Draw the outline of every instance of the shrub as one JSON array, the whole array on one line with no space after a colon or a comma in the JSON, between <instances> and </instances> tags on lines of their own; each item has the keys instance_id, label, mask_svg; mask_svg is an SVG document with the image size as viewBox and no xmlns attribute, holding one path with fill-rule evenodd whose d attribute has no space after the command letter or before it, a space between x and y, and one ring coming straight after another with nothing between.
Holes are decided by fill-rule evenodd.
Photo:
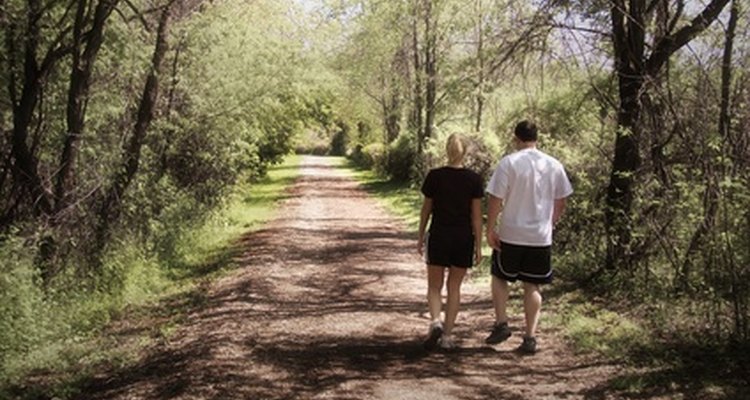
<instances>
[{"instance_id":1,"label":"shrub","mask_svg":"<svg viewBox=\"0 0 750 400\"><path fill-rule=\"evenodd\" d=\"M378 170L377 165L382 165L386 152L386 147L381 143L372 143L365 146L358 144L352 149L348 157L359 167L367 169L374 169Z\"/></svg>"},{"instance_id":2,"label":"shrub","mask_svg":"<svg viewBox=\"0 0 750 400\"><path fill-rule=\"evenodd\" d=\"M43 294L36 283L39 279L37 270L33 265L33 260L24 249L20 239L5 239L0 246L0 256L3 261L0 265L0 371L5 371L0 377L0 381L8 378L4 374L9 371L5 363L15 355L26 352L38 342L44 330L41 325L45 319L44 315Z\"/></svg>"},{"instance_id":3,"label":"shrub","mask_svg":"<svg viewBox=\"0 0 750 400\"><path fill-rule=\"evenodd\" d=\"M393 181L402 182L408 181L413 174L413 169L416 159L416 151L415 144L411 136L401 134L389 147L386 157L379 166L381 172Z\"/></svg>"},{"instance_id":4,"label":"shrub","mask_svg":"<svg viewBox=\"0 0 750 400\"><path fill-rule=\"evenodd\" d=\"M496 135L490 134L475 133L473 134L464 134L465 142L467 146L466 155L464 162L465 167L481 175L484 181L488 180L499 160L500 148L499 142ZM445 150L445 144L448 136L457 130L446 129L438 134L427 143L425 151L425 171L431 168L435 168L443 165L446 159Z\"/></svg>"},{"instance_id":5,"label":"shrub","mask_svg":"<svg viewBox=\"0 0 750 400\"><path fill-rule=\"evenodd\" d=\"M479 174L483 178L483 182L488 181L496 166L499 160L497 145L492 136L485 136L473 135L467 137L467 154L464 161L465 167Z\"/></svg>"},{"instance_id":6,"label":"shrub","mask_svg":"<svg viewBox=\"0 0 750 400\"><path fill-rule=\"evenodd\" d=\"M331 139L330 154L336 156L341 156L345 155L348 142L347 129L344 125L341 129L336 131L333 135Z\"/></svg>"}]
</instances>

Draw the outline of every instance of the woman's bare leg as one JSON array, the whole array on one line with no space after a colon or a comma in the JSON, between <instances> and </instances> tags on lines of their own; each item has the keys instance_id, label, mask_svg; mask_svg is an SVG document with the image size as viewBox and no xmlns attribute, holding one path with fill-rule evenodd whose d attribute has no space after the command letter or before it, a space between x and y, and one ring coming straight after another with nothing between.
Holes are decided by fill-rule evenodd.
<instances>
[{"instance_id":1,"label":"woman's bare leg","mask_svg":"<svg viewBox=\"0 0 750 400\"><path fill-rule=\"evenodd\" d=\"M447 287L448 297L447 295L446 313L444 327L444 333L447 337L451 335L459 309L460 301L460 291L463 279L466 274L467 270L466 268L451 267L449 270Z\"/></svg>"},{"instance_id":2,"label":"woman's bare leg","mask_svg":"<svg viewBox=\"0 0 750 400\"><path fill-rule=\"evenodd\" d=\"M442 299L441 294L443 285L445 268L440 266L427 265L428 275L428 284L427 299L431 322L440 321L440 317L442 308Z\"/></svg>"}]
</instances>

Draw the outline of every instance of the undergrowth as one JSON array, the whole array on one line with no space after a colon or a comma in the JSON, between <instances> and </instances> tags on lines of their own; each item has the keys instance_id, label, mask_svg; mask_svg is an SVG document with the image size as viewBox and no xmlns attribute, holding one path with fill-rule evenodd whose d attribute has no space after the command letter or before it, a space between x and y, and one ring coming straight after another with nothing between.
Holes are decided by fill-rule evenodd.
<instances>
[{"instance_id":1,"label":"undergrowth","mask_svg":"<svg viewBox=\"0 0 750 400\"><path fill-rule=\"evenodd\" d=\"M256 229L273 217L277 204L285 195L285 190L297 177L300 157L290 156L280 165L270 168L267 176L257 181L238 184L223 206L198 225L176 230L175 249L166 256L149 251L148 247L135 240L119 242L107 256L106 268L119 274L119 290L66 287L52 287L42 290L38 273L23 240L13 236L4 238L0 243L0 323L0 398L28 399L37 398L76 398L78 384L103 366L116 367L135 361L140 350L156 341L167 339L179 325L187 311L201 301L200 286L231 270L237 248L233 245L243 234Z\"/></svg>"}]
</instances>

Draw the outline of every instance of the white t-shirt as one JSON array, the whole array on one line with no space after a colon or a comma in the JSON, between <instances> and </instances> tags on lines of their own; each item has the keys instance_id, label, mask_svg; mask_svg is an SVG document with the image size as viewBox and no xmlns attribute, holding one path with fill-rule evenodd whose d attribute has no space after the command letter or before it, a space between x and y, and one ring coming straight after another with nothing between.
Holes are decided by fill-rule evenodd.
<instances>
[{"instance_id":1,"label":"white t-shirt","mask_svg":"<svg viewBox=\"0 0 750 400\"><path fill-rule=\"evenodd\" d=\"M503 200L503 210L498 227L498 234L501 241L513 244L531 246L548 246L552 244L552 219L554 207L554 200L567 197L574 192L562 165L559 161L535 148L527 148L503 157L496 168L487 186L486 192Z\"/></svg>"}]
</instances>

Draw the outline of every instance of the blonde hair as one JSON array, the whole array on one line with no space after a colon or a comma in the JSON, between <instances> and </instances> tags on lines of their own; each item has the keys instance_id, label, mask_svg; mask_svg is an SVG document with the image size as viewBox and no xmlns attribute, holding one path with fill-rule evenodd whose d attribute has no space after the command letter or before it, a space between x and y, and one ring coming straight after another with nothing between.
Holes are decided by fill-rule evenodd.
<instances>
[{"instance_id":1,"label":"blonde hair","mask_svg":"<svg viewBox=\"0 0 750 400\"><path fill-rule=\"evenodd\" d=\"M465 142L462 136L458 134L451 134L448 138L446 144L446 152L449 164L457 164L463 161L463 159L466 153L466 147Z\"/></svg>"}]
</instances>

